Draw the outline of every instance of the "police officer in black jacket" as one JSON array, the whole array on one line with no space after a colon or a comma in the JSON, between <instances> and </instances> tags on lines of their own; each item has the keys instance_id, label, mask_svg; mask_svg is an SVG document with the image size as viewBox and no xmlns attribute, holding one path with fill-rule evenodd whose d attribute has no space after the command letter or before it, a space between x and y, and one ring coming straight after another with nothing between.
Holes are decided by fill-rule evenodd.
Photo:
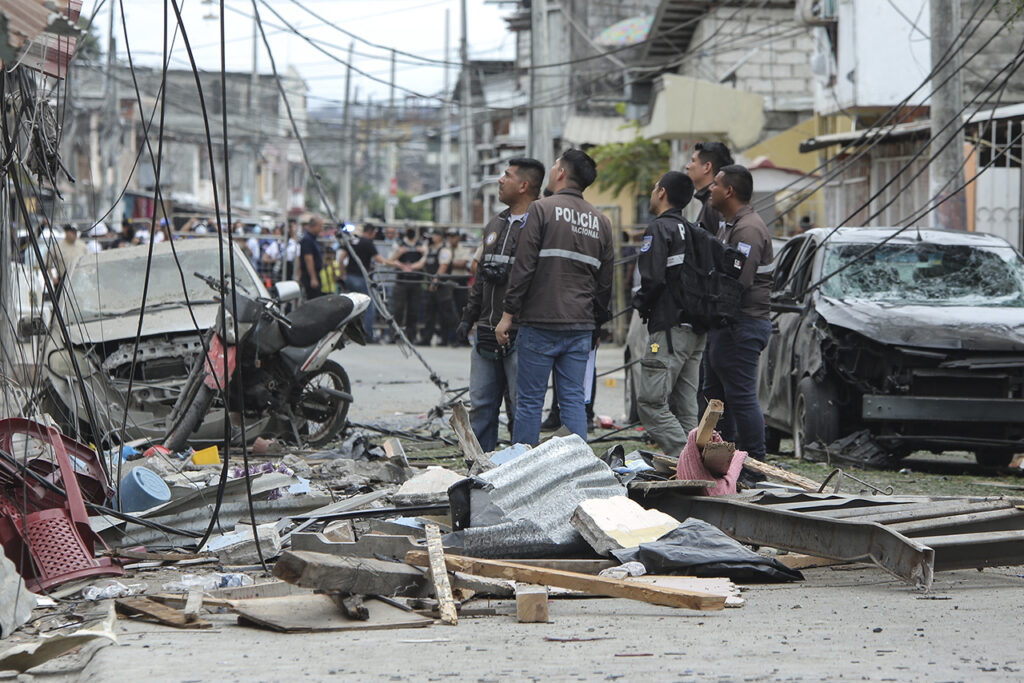
<instances>
[{"instance_id":1,"label":"police officer in black jacket","mask_svg":"<svg viewBox=\"0 0 1024 683\"><path fill-rule=\"evenodd\" d=\"M693 197L693 183L686 174L669 170L656 184L651 192L650 212L658 217L649 224L644 234L637 265L640 276L640 287L631 302L648 326L649 340L641 364L637 386L638 413L645 428L666 455L677 457L685 444L689 431L698 424L697 401L700 366L706 340L706 332L681 321L681 312L674 290L683 261L688 232L695 227L683 218L682 211Z\"/></svg>"}]
</instances>

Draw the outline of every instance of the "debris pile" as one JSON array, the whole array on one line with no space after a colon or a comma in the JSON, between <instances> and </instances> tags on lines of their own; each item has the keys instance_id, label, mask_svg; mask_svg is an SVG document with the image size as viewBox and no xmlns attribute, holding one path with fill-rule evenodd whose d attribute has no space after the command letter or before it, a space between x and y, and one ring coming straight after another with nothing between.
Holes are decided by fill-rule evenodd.
<instances>
[{"instance_id":1,"label":"debris pile","mask_svg":"<svg viewBox=\"0 0 1024 683\"><path fill-rule=\"evenodd\" d=\"M693 453L671 463L617 447L598 455L579 436L554 437L532 449L521 445L485 454L454 418L465 469L454 459L443 465L410 457L397 437L377 443L363 431L328 449L254 456L248 467L224 467L219 456L177 459L171 454L121 462L121 480L132 474L142 490L161 493L147 506L126 505L122 488L120 509L93 450L37 423L16 424L37 446L8 442L2 463L3 501L36 500L27 516L8 506L0 510L0 636L20 642L0 654L0 667L22 671L91 639L116 643L114 614L177 629L252 627L288 633L457 625L461 619L490 616L532 623L558 621L560 597L617 597L670 608L707 611L744 605L738 584L803 580L799 568L832 562L872 562L908 582L928 587L934 571L1020 560L1006 539L1024 534L1024 512L1015 499L943 499L880 495L869 499L813 492L822 486L764 463L747 461L713 431L714 405L686 445ZM77 549L83 564L55 574L37 551L50 542ZM785 483L734 494L738 462ZM41 542L30 533L41 513L51 514L75 533ZM74 623L79 630L41 644L28 642ZM678 469L685 479L664 479L655 469ZM758 553L742 543L801 554ZM985 527L998 517L1000 532Z\"/></svg>"}]
</instances>

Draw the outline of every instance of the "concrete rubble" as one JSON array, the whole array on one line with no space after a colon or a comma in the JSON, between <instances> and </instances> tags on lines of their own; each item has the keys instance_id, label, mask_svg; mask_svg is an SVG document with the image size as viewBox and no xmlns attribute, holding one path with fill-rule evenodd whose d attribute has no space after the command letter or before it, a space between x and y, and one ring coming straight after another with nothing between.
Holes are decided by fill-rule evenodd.
<instances>
[{"instance_id":1,"label":"concrete rubble","mask_svg":"<svg viewBox=\"0 0 1024 683\"><path fill-rule=\"evenodd\" d=\"M578 436L555 437L533 449L521 446L477 457L489 463L475 474L420 461L394 437L381 447L368 437L352 438L334 450L267 454L245 471L236 467L221 487L219 465L202 466L155 456L142 462L169 484L172 500L126 519L95 511L88 521L109 547L96 550L128 575L122 580L70 580L51 592L60 608L108 605L125 619L143 620L152 628L186 630L259 628L288 634L461 625L469 618L500 618L528 630L562 622L564 598L607 597L637 601L658 609L708 612L744 606L757 599L745 586L751 582L800 580L800 572L783 565L787 556L766 557L733 540L708 523L674 514L673 501L702 499L703 487L680 487L654 476L639 487L622 454L602 459ZM14 564L0 556L0 605L18 605L16 612L0 614L1 636L21 642L18 658L7 660L11 669L40 665L48 652L31 646L47 627L27 629L38 596L25 590ZM78 642L114 642L101 621L90 621ZM197 547L210 524L220 488L220 509L209 540ZM1012 506L992 508L1008 519L1019 509ZM131 589L118 592L108 588L119 583ZM264 573L257 544L270 572ZM250 518L250 490L256 537Z\"/></svg>"}]
</instances>

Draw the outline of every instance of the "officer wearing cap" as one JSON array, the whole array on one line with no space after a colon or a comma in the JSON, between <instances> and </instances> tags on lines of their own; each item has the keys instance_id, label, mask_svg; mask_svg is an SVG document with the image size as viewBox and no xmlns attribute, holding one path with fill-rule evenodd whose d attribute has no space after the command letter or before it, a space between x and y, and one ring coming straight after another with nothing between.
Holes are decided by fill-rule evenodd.
<instances>
[{"instance_id":1,"label":"officer wearing cap","mask_svg":"<svg viewBox=\"0 0 1024 683\"><path fill-rule=\"evenodd\" d=\"M513 158L499 180L498 199L509 207L492 218L483 231L480 264L456 333L457 341L465 342L472 327L476 325L476 337L471 356L470 395L471 406L470 421L481 447L486 451L493 450L497 443L498 419L503 398L513 419L509 425L510 432L514 425L517 365L517 356L515 340L517 323L513 320L507 344L499 345L494 331L502 316L502 305L521 230L526 221L530 204L538 198L545 171L543 163L531 158Z\"/></svg>"},{"instance_id":2,"label":"officer wearing cap","mask_svg":"<svg viewBox=\"0 0 1024 683\"><path fill-rule=\"evenodd\" d=\"M552 166L547 183L553 195L533 202L519 240L503 304L504 312L495 332L499 344L507 343L514 316L519 316L516 415L512 441L534 445L539 441L541 414L549 376L554 373L563 425L585 440L587 427L584 405L584 376L596 329L610 317L607 309L611 294L614 254L610 220L583 198L582 192L598 177L595 161L580 149L566 150Z\"/></svg>"}]
</instances>

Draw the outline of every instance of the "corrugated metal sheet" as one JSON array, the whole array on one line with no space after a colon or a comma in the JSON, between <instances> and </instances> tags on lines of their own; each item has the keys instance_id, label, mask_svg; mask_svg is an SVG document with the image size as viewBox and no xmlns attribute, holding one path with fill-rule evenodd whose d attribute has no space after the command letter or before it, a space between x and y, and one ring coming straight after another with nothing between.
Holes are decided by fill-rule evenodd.
<instances>
[{"instance_id":1,"label":"corrugated metal sheet","mask_svg":"<svg viewBox=\"0 0 1024 683\"><path fill-rule=\"evenodd\" d=\"M610 469L578 435L553 438L519 457L481 475L479 479L484 487L472 490L470 499L471 527L446 536L446 544L460 547L465 554L481 557L539 557L592 552L582 537L571 525L569 519L577 506L582 500L626 495L626 491Z\"/></svg>"}]
</instances>

